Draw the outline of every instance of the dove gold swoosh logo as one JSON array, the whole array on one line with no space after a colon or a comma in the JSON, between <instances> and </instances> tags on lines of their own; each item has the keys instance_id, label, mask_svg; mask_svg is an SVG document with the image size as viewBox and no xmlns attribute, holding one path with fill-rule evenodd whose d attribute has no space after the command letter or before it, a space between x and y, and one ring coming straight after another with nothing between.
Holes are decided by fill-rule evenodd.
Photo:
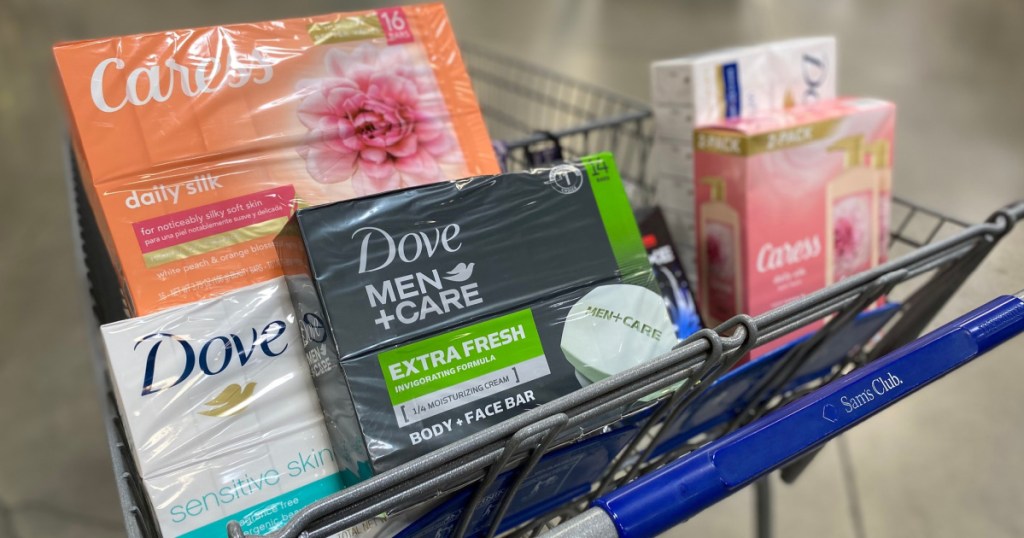
<instances>
[{"instance_id":1,"label":"dove gold swoosh logo","mask_svg":"<svg viewBox=\"0 0 1024 538\"><path fill-rule=\"evenodd\" d=\"M256 386L256 382L250 382L243 388L238 384L230 384L218 395L204 404L212 408L198 413L200 414L213 417L226 417L235 415L245 410L249 404L249 401L253 394Z\"/></svg>"}]
</instances>

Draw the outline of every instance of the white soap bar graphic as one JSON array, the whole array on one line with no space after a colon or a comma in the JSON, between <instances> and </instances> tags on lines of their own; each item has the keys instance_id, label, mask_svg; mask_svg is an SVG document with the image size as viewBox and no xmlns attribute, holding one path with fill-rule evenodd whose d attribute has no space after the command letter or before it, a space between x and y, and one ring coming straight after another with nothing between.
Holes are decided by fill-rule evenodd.
<instances>
[{"instance_id":1,"label":"white soap bar graphic","mask_svg":"<svg viewBox=\"0 0 1024 538\"><path fill-rule=\"evenodd\" d=\"M675 329L668 315L664 300L660 295L640 286L625 284L615 284L594 288L574 305L566 318L561 341L561 348L567 359L577 370L577 376L584 385L598 381L670 351L676 342Z\"/></svg>"},{"instance_id":2,"label":"white soap bar graphic","mask_svg":"<svg viewBox=\"0 0 1024 538\"><path fill-rule=\"evenodd\" d=\"M225 296L102 327L111 372L126 431L145 489L164 536L225 536L227 519L240 520L247 534L264 534L283 524L290 515L312 501L340 490L342 483L311 380L293 310L283 277L235 291Z\"/></svg>"}]
</instances>

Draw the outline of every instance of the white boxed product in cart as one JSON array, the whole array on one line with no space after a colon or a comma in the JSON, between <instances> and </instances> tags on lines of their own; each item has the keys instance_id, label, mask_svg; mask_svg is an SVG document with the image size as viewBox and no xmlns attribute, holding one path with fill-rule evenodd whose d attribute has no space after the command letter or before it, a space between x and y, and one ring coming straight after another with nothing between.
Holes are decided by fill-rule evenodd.
<instances>
[{"instance_id":1,"label":"white boxed product in cart","mask_svg":"<svg viewBox=\"0 0 1024 538\"><path fill-rule=\"evenodd\" d=\"M731 118L745 117L764 112L836 98L836 43L834 37L810 37L728 49L668 60L654 62L651 67L651 82L656 134L648 166L657 199L664 209L672 235L681 243L684 269L691 278L696 275L695 249L693 131L697 127Z\"/></svg>"},{"instance_id":2,"label":"white boxed product in cart","mask_svg":"<svg viewBox=\"0 0 1024 538\"><path fill-rule=\"evenodd\" d=\"M129 442L145 489L164 536L223 537L228 520L238 520L246 532L262 534L275 529L306 504L337 491L356 480L339 473L310 378L284 278L279 278L213 299L101 327L111 373Z\"/></svg>"},{"instance_id":3,"label":"white boxed product in cart","mask_svg":"<svg viewBox=\"0 0 1024 538\"><path fill-rule=\"evenodd\" d=\"M611 154L584 157L583 162L496 176L482 176L300 210L277 241L283 264L292 275L287 278L301 323L314 382L340 462L360 475L365 461L379 473L670 350L677 341Z\"/></svg>"}]
</instances>

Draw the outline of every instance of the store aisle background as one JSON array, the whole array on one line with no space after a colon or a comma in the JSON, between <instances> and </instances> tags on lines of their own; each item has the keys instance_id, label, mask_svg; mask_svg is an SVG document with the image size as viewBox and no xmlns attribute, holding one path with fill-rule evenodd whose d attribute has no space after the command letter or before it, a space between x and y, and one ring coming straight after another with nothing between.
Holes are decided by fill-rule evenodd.
<instances>
[{"instance_id":1,"label":"store aisle background","mask_svg":"<svg viewBox=\"0 0 1024 538\"><path fill-rule=\"evenodd\" d=\"M964 219L978 221L1003 202L1024 197L1024 4L1011 0L822 2L542 1L466 2L449 2L449 12L458 37L646 101L649 61L729 45L800 35L835 33L840 43L840 87L843 93L891 98L898 104L895 193ZM0 343L0 538L92 538L122 536L123 528L89 359L85 301L75 269L63 166L63 112L49 47L56 41L373 7L370 1L273 2L264 0L181 1L153 3L104 0L0 0ZM843 479L837 443L830 444L794 487L776 483L778 534L795 537L858 537L858 524L868 537L1024 536L1024 433L1015 420L1024 414L1024 400L1016 395L1024 370L1020 338L851 433L844 440L853 460L852 481ZM1024 288L1024 230L1010 235L938 318L945 321L996 295ZM696 518L673 535L720 537L751 536L753 495L745 491ZM851 517L850 496L854 483L859 492L860 522Z\"/></svg>"}]
</instances>

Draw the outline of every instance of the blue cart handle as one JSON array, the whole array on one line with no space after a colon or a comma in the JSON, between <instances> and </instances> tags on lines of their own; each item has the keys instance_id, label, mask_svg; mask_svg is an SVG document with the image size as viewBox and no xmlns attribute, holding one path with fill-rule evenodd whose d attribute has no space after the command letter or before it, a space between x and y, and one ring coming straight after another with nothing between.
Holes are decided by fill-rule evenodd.
<instances>
[{"instance_id":1,"label":"blue cart handle","mask_svg":"<svg viewBox=\"0 0 1024 538\"><path fill-rule=\"evenodd\" d=\"M596 500L595 505L608 513L620 536L629 538L654 536L677 525L749 484L865 420L926 385L1024 331L1024 302L1020 297L1002 296L900 349L851 373L704 447L663 468Z\"/></svg>"}]
</instances>

